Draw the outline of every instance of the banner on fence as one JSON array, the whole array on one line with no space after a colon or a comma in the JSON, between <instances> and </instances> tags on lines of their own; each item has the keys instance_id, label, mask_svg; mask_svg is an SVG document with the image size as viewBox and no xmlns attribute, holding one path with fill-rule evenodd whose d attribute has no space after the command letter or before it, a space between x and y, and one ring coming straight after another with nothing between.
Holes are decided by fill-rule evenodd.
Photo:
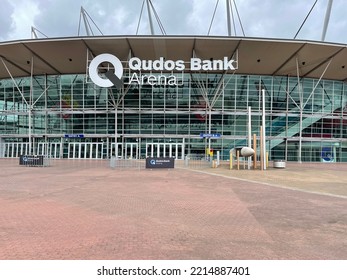
<instances>
[{"instance_id":1,"label":"banner on fence","mask_svg":"<svg viewBox=\"0 0 347 280\"><path fill-rule=\"evenodd\" d=\"M149 157L147 158L146 159L146 168L152 168L150 169L157 168L174 168L174 158L164 157Z\"/></svg>"}]
</instances>

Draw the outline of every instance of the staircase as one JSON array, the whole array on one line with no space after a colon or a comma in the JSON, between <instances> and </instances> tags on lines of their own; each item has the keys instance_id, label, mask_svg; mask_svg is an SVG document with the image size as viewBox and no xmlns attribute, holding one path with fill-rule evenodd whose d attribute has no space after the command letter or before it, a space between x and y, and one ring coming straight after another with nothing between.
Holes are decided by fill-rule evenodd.
<instances>
[{"instance_id":1,"label":"staircase","mask_svg":"<svg viewBox=\"0 0 347 280\"><path fill-rule=\"evenodd\" d=\"M285 138L291 137L300 132L300 116L288 116L288 124L292 123L291 127L286 127L286 116L282 116L267 122L266 127L266 134L269 134L269 129L272 124L272 135L270 135L276 139L267 140L266 147L270 150L283 142ZM303 117L301 129L305 129L321 119L322 116L330 114L324 112L333 112L340 108L341 108L341 102L338 100L330 103L320 110L316 111L313 116L307 117ZM235 147L240 146L247 146L247 139L236 141L235 145L231 145L226 149L224 149L223 153L224 155L229 154L229 150ZM290 114L296 113L299 114L299 110L296 108L289 112ZM257 134L260 132L253 129L252 134ZM342 106L345 106L347 102L345 102Z\"/></svg>"}]
</instances>

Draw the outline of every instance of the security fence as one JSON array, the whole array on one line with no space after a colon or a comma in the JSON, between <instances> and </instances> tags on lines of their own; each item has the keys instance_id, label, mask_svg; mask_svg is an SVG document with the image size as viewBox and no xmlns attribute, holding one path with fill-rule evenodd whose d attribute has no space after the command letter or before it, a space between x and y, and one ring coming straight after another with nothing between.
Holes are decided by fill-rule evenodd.
<instances>
[{"instance_id":1,"label":"security fence","mask_svg":"<svg viewBox=\"0 0 347 280\"><path fill-rule=\"evenodd\" d=\"M29 167L46 167L51 165L51 160L49 157L41 155L21 155L19 158L19 165Z\"/></svg>"},{"instance_id":2,"label":"security fence","mask_svg":"<svg viewBox=\"0 0 347 280\"><path fill-rule=\"evenodd\" d=\"M201 169L204 169L213 167L213 161L203 156L186 156L184 160L175 160L175 168ZM109 166L114 169L136 169L140 170L146 168L146 163L145 159L125 159L113 157L111 157L109 161Z\"/></svg>"},{"instance_id":3,"label":"security fence","mask_svg":"<svg viewBox=\"0 0 347 280\"><path fill-rule=\"evenodd\" d=\"M194 169L200 169L211 168L212 166L213 161L209 158L205 156L193 155L187 155L185 158L184 162L184 166L185 168Z\"/></svg>"},{"instance_id":4,"label":"security fence","mask_svg":"<svg viewBox=\"0 0 347 280\"><path fill-rule=\"evenodd\" d=\"M136 169L140 170L141 169L145 169L145 160L139 159L124 159L115 157L111 157L109 161L110 167L116 169Z\"/></svg>"},{"instance_id":5,"label":"security fence","mask_svg":"<svg viewBox=\"0 0 347 280\"><path fill-rule=\"evenodd\" d=\"M106 167L118 170L126 169L141 170L146 169L146 159L126 159L114 157L107 159L94 160L88 159L80 160L82 159L58 159L42 155L22 155L16 158L9 158L1 159L3 164L8 165L28 167L45 167L64 166L67 168L101 168ZM216 167L218 167L213 164L217 161L213 161L203 156L189 155L183 160L174 160L174 168L193 169L206 169Z\"/></svg>"}]
</instances>

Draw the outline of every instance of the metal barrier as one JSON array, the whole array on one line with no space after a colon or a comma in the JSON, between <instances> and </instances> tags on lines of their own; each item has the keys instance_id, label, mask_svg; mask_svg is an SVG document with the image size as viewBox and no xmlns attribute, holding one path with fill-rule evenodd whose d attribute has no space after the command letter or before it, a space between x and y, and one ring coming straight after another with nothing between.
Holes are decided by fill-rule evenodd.
<instances>
[{"instance_id":1,"label":"metal barrier","mask_svg":"<svg viewBox=\"0 0 347 280\"><path fill-rule=\"evenodd\" d=\"M115 157L111 157L110 160L110 167L116 169L145 169L145 160L137 159L120 159Z\"/></svg>"},{"instance_id":2,"label":"metal barrier","mask_svg":"<svg viewBox=\"0 0 347 280\"><path fill-rule=\"evenodd\" d=\"M284 169L286 167L286 163L285 160L274 160L273 163L273 167L276 168L280 168Z\"/></svg>"},{"instance_id":3,"label":"metal barrier","mask_svg":"<svg viewBox=\"0 0 347 280\"><path fill-rule=\"evenodd\" d=\"M198 169L204 169L214 167L213 164L216 164L216 161L212 161L208 159L203 156L186 156L184 160L175 160L175 167L181 168ZM144 159L123 159L114 157L110 157L109 164L110 168L117 169L145 169L146 164L146 160Z\"/></svg>"},{"instance_id":4,"label":"metal barrier","mask_svg":"<svg viewBox=\"0 0 347 280\"><path fill-rule=\"evenodd\" d=\"M19 158L19 165L21 165L29 167L45 167L50 166L50 160L47 156L39 155L21 155Z\"/></svg>"},{"instance_id":5,"label":"metal barrier","mask_svg":"<svg viewBox=\"0 0 347 280\"><path fill-rule=\"evenodd\" d=\"M208 159L203 156L186 156L185 158L185 162L184 166L187 168L196 169L200 169L211 168L211 166L212 162Z\"/></svg>"}]
</instances>

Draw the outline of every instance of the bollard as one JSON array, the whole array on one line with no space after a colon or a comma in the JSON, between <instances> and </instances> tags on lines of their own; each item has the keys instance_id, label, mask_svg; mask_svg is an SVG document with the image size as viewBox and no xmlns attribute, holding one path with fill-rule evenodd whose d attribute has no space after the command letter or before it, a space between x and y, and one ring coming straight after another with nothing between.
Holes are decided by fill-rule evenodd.
<instances>
[{"instance_id":1,"label":"bollard","mask_svg":"<svg viewBox=\"0 0 347 280\"><path fill-rule=\"evenodd\" d=\"M233 156L231 152L230 153L230 158L229 165L229 169L232 170L233 168Z\"/></svg>"}]
</instances>

